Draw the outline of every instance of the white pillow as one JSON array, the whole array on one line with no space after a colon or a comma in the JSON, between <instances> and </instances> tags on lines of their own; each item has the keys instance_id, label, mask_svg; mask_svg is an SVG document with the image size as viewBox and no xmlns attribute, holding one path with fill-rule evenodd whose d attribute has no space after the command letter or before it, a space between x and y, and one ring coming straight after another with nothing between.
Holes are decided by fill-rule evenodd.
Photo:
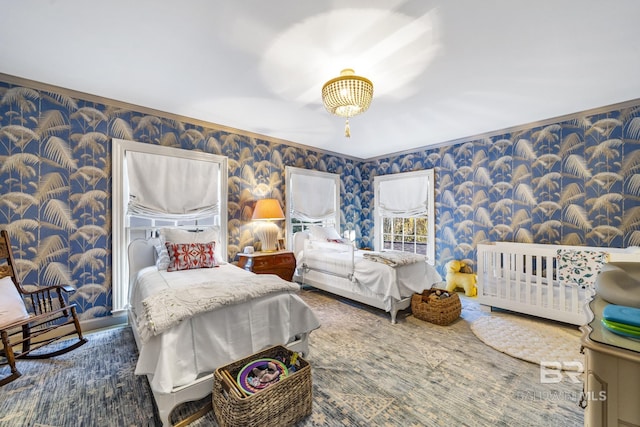
<instances>
[{"instance_id":1,"label":"white pillow","mask_svg":"<svg viewBox=\"0 0 640 427\"><path fill-rule=\"evenodd\" d=\"M160 229L160 235L164 242L169 242L182 244L189 243L208 243L214 241L219 241L219 229L216 227L212 227L196 232L183 229L167 228Z\"/></svg>"},{"instance_id":2,"label":"white pillow","mask_svg":"<svg viewBox=\"0 0 640 427\"><path fill-rule=\"evenodd\" d=\"M220 235L218 227L211 227L197 232L193 232L185 229L167 228L160 229L160 235L161 243L160 247L156 246L157 256L156 265L159 270L166 270L169 264L170 258L165 243L170 242L175 244L198 243L203 243L216 242L216 247L219 247ZM217 264L222 264L226 263L226 255L221 254L219 250L215 250L214 253L215 260Z\"/></svg>"},{"instance_id":3,"label":"white pillow","mask_svg":"<svg viewBox=\"0 0 640 427\"><path fill-rule=\"evenodd\" d=\"M327 242L334 241L334 242L338 241L342 242L342 238L339 234L334 227L327 227L313 226L309 228L310 235L310 239L313 240Z\"/></svg>"},{"instance_id":4,"label":"white pillow","mask_svg":"<svg viewBox=\"0 0 640 427\"><path fill-rule=\"evenodd\" d=\"M0 326L5 325L20 320L25 319L29 317L23 300L16 288L10 276L8 276L0 279Z\"/></svg>"},{"instance_id":5,"label":"white pillow","mask_svg":"<svg viewBox=\"0 0 640 427\"><path fill-rule=\"evenodd\" d=\"M309 240L308 248L312 250L320 250L334 252L351 252L354 248L349 244L345 243L321 241L317 240Z\"/></svg>"}]
</instances>

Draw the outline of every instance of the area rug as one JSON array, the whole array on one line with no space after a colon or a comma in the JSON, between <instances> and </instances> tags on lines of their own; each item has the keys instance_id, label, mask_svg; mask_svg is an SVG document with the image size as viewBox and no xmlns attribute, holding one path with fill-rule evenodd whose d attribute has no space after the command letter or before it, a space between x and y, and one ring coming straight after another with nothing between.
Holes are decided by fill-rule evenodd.
<instances>
[{"instance_id":1,"label":"area rug","mask_svg":"<svg viewBox=\"0 0 640 427\"><path fill-rule=\"evenodd\" d=\"M539 367L497 351L478 340L470 330L471 319L484 316L477 305L464 300L461 318L446 326L439 326L414 318L407 310L399 313L397 324L391 324L388 313L329 295L319 291L305 290L300 295L310 305L321 321L321 327L311 334L308 360L312 368L313 405L312 414L299 423L297 427L444 426L575 426L583 424L583 411L578 405L583 385L567 381L550 384L541 384ZM0 427L135 426L160 426L147 379L134 374L137 351L130 328L119 328L90 334L89 343L74 351L48 361L20 361L22 377L0 389ZM173 424L182 420L212 401L210 396L200 401L181 404L171 416ZM190 427L218 427L214 413L210 411L191 423Z\"/></svg>"},{"instance_id":2,"label":"area rug","mask_svg":"<svg viewBox=\"0 0 640 427\"><path fill-rule=\"evenodd\" d=\"M512 314L493 312L489 315L480 317L473 321L470 326L472 331L482 342L499 351L509 355L538 365L542 363L546 366L569 371L581 370L584 365L584 356L580 352L580 333L578 328L549 321Z\"/></svg>"}]
</instances>

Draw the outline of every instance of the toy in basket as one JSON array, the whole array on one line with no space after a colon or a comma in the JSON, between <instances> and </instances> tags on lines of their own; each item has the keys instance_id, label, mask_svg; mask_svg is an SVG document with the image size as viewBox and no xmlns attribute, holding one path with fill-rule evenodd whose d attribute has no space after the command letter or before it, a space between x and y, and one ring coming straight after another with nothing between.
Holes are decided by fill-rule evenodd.
<instances>
[{"instance_id":1,"label":"toy in basket","mask_svg":"<svg viewBox=\"0 0 640 427\"><path fill-rule=\"evenodd\" d=\"M461 313L461 303L458 294L454 292L449 292L444 289L433 288L423 291L423 294L413 294L411 301L412 314L417 318L428 322L444 326L449 324L458 318Z\"/></svg>"},{"instance_id":2,"label":"toy in basket","mask_svg":"<svg viewBox=\"0 0 640 427\"><path fill-rule=\"evenodd\" d=\"M219 368L214 373L214 387L212 399L215 416L220 427L245 426L291 426L312 412L312 393L311 370L309 363L296 353L282 346L275 346Z\"/></svg>"}]
</instances>

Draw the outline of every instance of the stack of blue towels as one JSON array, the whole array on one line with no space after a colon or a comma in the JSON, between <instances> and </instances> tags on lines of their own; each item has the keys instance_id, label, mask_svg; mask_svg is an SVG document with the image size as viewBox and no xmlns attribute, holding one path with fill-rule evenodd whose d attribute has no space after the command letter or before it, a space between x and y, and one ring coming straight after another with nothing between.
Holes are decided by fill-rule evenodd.
<instances>
[{"instance_id":1,"label":"stack of blue towels","mask_svg":"<svg viewBox=\"0 0 640 427\"><path fill-rule=\"evenodd\" d=\"M608 304L603 311L603 317L601 321L604 327L608 330L612 332L626 337L640 340L640 308L612 304Z\"/></svg>"}]
</instances>

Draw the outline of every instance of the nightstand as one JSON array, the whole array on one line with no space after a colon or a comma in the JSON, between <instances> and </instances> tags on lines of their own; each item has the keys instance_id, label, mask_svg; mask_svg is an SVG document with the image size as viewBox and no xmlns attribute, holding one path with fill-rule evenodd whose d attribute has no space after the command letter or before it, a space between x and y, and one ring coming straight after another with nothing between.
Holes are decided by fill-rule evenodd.
<instances>
[{"instance_id":1,"label":"nightstand","mask_svg":"<svg viewBox=\"0 0 640 427\"><path fill-rule=\"evenodd\" d=\"M257 274L275 274L288 281L292 281L296 263L295 257L292 251L277 251L275 252L256 252L252 254L238 253L238 265L239 267Z\"/></svg>"}]
</instances>

